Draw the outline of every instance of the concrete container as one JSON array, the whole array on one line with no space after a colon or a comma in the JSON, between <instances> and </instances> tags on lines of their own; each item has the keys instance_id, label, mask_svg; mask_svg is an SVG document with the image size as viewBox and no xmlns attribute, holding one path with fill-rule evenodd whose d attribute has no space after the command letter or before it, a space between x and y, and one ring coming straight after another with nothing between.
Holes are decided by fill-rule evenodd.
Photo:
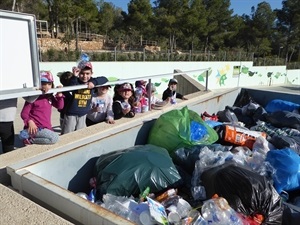
<instances>
[{"instance_id":1,"label":"concrete container","mask_svg":"<svg viewBox=\"0 0 300 225\"><path fill-rule=\"evenodd\" d=\"M133 119L99 132L95 132L84 136L77 131L71 134L64 135L60 138L72 138L72 142L69 142L49 152L38 155L7 167L7 172L11 176L12 186L25 196L66 219L76 224L132 224L132 223L109 211L74 194L75 193L85 191L89 188L89 179L92 178L94 165L98 157L102 154L108 153L112 151L124 149L139 144L146 144L149 131L155 120L164 112L187 105L189 109L193 110L199 113L206 111L209 112L216 112L223 109L228 105L232 105L240 91L240 87L228 90L220 91L217 93L212 92L200 97L197 93L188 96L189 100L179 103L175 106L154 112L144 113L142 117ZM271 91L264 94L271 94Z\"/></svg>"}]
</instances>

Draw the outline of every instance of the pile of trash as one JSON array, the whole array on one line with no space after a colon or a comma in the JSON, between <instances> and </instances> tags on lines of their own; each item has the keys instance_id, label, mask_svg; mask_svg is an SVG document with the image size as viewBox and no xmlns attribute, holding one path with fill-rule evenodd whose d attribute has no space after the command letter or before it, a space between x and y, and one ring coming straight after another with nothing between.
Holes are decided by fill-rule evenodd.
<instances>
[{"instance_id":1,"label":"pile of trash","mask_svg":"<svg viewBox=\"0 0 300 225\"><path fill-rule=\"evenodd\" d=\"M197 113L185 107L180 110L173 110L162 115L156 120L150 131L147 144L134 146L130 148L102 155L98 159L95 165L95 171L90 181L91 190L88 194L80 192L78 195L115 213L137 224L146 225L158 224L203 225L207 224L236 225L280 225L299 225L300 214L300 105L298 104L277 99L270 102L264 107L256 103L249 97L246 102L244 98L237 99L233 107L227 106L224 110L211 115L207 112Z\"/></svg>"}]
</instances>

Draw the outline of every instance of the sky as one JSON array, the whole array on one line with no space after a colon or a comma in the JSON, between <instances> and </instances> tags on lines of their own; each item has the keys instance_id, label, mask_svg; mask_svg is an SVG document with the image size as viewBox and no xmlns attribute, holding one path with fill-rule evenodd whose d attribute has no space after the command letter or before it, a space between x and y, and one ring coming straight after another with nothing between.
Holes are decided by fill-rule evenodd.
<instances>
[{"instance_id":1,"label":"sky","mask_svg":"<svg viewBox=\"0 0 300 225\"><path fill-rule=\"evenodd\" d=\"M250 15L251 13L251 8L253 5L256 9L259 3L263 2L264 0L235 0L231 0L231 5L230 9L233 9L234 11L233 15L234 14L242 15L243 14ZM129 0L105 0L105 2L109 2L113 3L116 7L120 7L121 8L125 11L127 12L127 4L131 1ZM282 7L282 0L265 0L266 3L267 2L269 3L272 9L272 10L277 9L281 9ZM152 0L149 2L153 2Z\"/></svg>"}]
</instances>

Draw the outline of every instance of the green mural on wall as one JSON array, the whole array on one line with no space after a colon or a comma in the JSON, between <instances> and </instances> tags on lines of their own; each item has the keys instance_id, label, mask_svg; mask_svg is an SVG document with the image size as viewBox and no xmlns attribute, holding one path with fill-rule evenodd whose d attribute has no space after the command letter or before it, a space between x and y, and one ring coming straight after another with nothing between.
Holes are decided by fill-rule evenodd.
<instances>
[{"instance_id":1,"label":"green mural on wall","mask_svg":"<svg viewBox=\"0 0 300 225\"><path fill-rule=\"evenodd\" d=\"M193 75L194 79L195 78L200 82L204 82L207 74L208 78L212 73L212 69L210 68L208 68L208 71L204 71L200 74L198 75ZM207 73L208 72L208 75Z\"/></svg>"},{"instance_id":2,"label":"green mural on wall","mask_svg":"<svg viewBox=\"0 0 300 225\"><path fill-rule=\"evenodd\" d=\"M225 80L227 80L227 74L230 70L231 69L230 65L226 65L226 66L219 70L217 70L216 81L217 79L217 85L218 83L220 87L221 86L224 85L225 87Z\"/></svg>"}]
</instances>

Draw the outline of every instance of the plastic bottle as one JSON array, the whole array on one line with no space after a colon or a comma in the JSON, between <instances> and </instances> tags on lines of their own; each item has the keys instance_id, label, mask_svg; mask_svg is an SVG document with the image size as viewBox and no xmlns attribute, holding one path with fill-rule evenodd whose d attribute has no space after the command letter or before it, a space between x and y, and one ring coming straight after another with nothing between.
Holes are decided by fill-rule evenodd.
<instances>
[{"instance_id":1,"label":"plastic bottle","mask_svg":"<svg viewBox=\"0 0 300 225\"><path fill-rule=\"evenodd\" d=\"M95 201L96 189L92 189L89 194L88 196L88 200L94 203L95 203Z\"/></svg>"},{"instance_id":2,"label":"plastic bottle","mask_svg":"<svg viewBox=\"0 0 300 225\"><path fill-rule=\"evenodd\" d=\"M199 215L197 219L194 221L193 225L208 225L207 221L200 215Z\"/></svg>"},{"instance_id":3,"label":"plastic bottle","mask_svg":"<svg viewBox=\"0 0 300 225\"><path fill-rule=\"evenodd\" d=\"M146 189L141 193L140 197L139 201L140 199L140 203L141 202L145 201L147 195L148 196L150 193L150 187L146 187Z\"/></svg>"},{"instance_id":4,"label":"plastic bottle","mask_svg":"<svg viewBox=\"0 0 300 225\"><path fill-rule=\"evenodd\" d=\"M165 192L156 197L155 199L160 202L164 201L169 198L176 195L177 193L177 189L170 189Z\"/></svg>"},{"instance_id":5,"label":"plastic bottle","mask_svg":"<svg viewBox=\"0 0 300 225\"><path fill-rule=\"evenodd\" d=\"M234 225L243 225L243 223L236 212L230 207L226 199L225 199L221 197L217 197L206 201L203 205L201 210L203 218L209 223L207 224L216 225L229 225L227 224Z\"/></svg>"},{"instance_id":6,"label":"plastic bottle","mask_svg":"<svg viewBox=\"0 0 300 225\"><path fill-rule=\"evenodd\" d=\"M195 186L191 188L191 192L194 199L195 200L202 200L206 199L206 191L204 186Z\"/></svg>"}]
</instances>

